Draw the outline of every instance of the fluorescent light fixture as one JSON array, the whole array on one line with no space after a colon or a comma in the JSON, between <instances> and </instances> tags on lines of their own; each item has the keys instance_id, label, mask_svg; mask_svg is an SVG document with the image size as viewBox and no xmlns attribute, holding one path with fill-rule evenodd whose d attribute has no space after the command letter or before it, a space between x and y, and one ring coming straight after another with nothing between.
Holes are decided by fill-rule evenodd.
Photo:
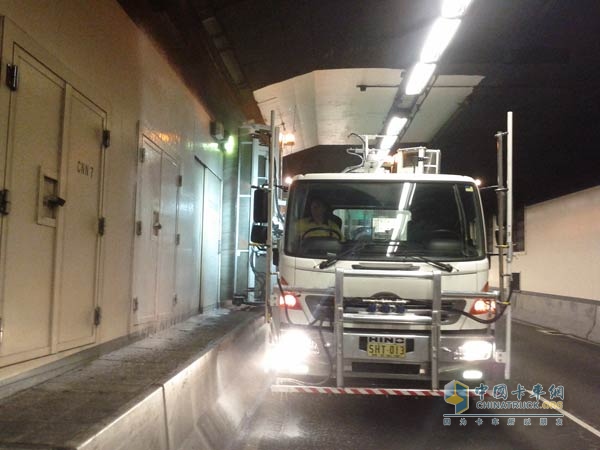
<instances>
[{"instance_id":1,"label":"fluorescent light fixture","mask_svg":"<svg viewBox=\"0 0 600 450\"><path fill-rule=\"evenodd\" d=\"M426 63L437 62L448 45L454 36L462 20L458 19L437 18L430 30L420 55L420 61Z\"/></svg>"},{"instance_id":2,"label":"fluorescent light fixture","mask_svg":"<svg viewBox=\"0 0 600 450\"><path fill-rule=\"evenodd\" d=\"M380 150L387 151L391 150L390 149L397 139L397 135L385 135L387 136L383 137L380 146Z\"/></svg>"},{"instance_id":3,"label":"fluorescent light fixture","mask_svg":"<svg viewBox=\"0 0 600 450\"><path fill-rule=\"evenodd\" d=\"M409 75L408 81L406 85L405 92L406 95L416 95L421 93L427 84L432 75L436 68L436 64L430 64L419 62L414 66Z\"/></svg>"},{"instance_id":4,"label":"fluorescent light fixture","mask_svg":"<svg viewBox=\"0 0 600 450\"><path fill-rule=\"evenodd\" d=\"M404 127L406 124L408 120L407 118L403 118L396 116L394 116L390 121L386 129L386 135L392 135L397 136Z\"/></svg>"},{"instance_id":5,"label":"fluorescent light fixture","mask_svg":"<svg viewBox=\"0 0 600 450\"><path fill-rule=\"evenodd\" d=\"M390 121L386 129L386 136L383 137L381 142L380 149L385 151L389 151L391 147L396 141L398 136L408 121L408 119L403 117L394 116Z\"/></svg>"},{"instance_id":6,"label":"fluorescent light fixture","mask_svg":"<svg viewBox=\"0 0 600 450\"><path fill-rule=\"evenodd\" d=\"M464 15L472 0L444 0L442 4L441 11L442 17L451 18L461 17Z\"/></svg>"}]
</instances>

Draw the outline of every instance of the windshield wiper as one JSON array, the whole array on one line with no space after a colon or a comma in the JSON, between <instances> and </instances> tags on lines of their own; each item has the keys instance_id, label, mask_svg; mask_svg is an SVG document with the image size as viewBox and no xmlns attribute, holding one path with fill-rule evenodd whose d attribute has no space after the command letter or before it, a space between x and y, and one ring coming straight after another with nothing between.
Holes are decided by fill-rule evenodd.
<instances>
[{"instance_id":1,"label":"windshield wiper","mask_svg":"<svg viewBox=\"0 0 600 450\"><path fill-rule=\"evenodd\" d=\"M364 248L368 245L378 245L376 246L385 245L392 245L398 241L375 242L361 242L363 241L355 243L352 247L323 261L317 265L320 269L324 269L334 264L340 259ZM451 272L455 269L452 265L442 262L432 260L424 256L418 255L397 255L401 258L407 261L417 262L423 262L446 272Z\"/></svg>"},{"instance_id":2,"label":"windshield wiper","mask_svg":"<svg viewBox=\"0 0 600 450\"><path fill-rule=\"evenodd\" d=\"M358 242L348 249L327 259L318 264L319 269L324 269L336 263L340 259L352 253L365 247L366 243L364 242Z\"/></svg>"},{"instance_id":3,"label":"windshield wiper","mask_svg":"<svg viewBox=\"0 0 600 450\"><path fill-rule=\"evenodd\" d=\"M432 260L423 256L417 255L413 255L409 256L402 256L402 258L408 261L418 261L426 263L434 267L447 272L451 272L455 269L452 265L445 263L437 261Z\"/></svg>"}]
</instances>

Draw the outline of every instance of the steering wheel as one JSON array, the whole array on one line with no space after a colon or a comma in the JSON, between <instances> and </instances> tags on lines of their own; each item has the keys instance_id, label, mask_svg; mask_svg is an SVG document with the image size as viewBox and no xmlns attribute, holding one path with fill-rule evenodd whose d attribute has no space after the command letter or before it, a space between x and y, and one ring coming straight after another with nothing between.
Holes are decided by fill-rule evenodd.
<instances>
[{"instance_id":1,"label":"steering wheel","mask_svg":"<svg viewBox=\"0 0 600 450\"><path fill-rule=\"evenodd\" d=\"M342 236L341 233L334 229L327 227L314 227L309 229L302 234L301 239L305 239L305 238L309 233L317 231L324 231L335 234L336 235L338 240L342 240ZM321 237L328 237L326 236L318 236Z\"/></svg>"}]
</instances>

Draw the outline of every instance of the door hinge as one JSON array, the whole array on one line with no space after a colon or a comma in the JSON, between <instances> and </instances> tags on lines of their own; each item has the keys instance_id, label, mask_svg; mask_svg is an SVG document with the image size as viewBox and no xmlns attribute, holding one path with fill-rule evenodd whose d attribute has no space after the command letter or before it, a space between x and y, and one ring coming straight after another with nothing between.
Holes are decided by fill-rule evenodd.
<instances>
[{"instance_id":1,"label":"door hinge","mask_svg":"<svg viewBox=\"0 0 600 450\"><path fill-rule=\"evenodd\" d=\"M133 310L134 312L138 310L139 308L139 301L137 297L133 298Z\"/></svg>"},{"instance_id":2,"label":"door hinge","mask_svg":"<svg viewBox=\"0 0 600 450\"><path fill-rule=\"evenodd\" d=\"M0 215L8 215L10 211L9 191L5 189L4 190L0 190Z\"/></svg>"},{"instance_id":3,"label":"door hinge","mask_svg":"<svg viewBox=\"0 0 600 450\"><path fill-rule=\"evenodd\" d=\"M102 236L105 234L106 224L106 220L104 217L100 217L98 220L98 233L101 237Z\"/></svg>"},{"instance_id":4,"label":"door hinge","mask_svg":"<svg viewBox=\"0 0 600 450\"><path fill-rule=\"evenodd\" d=\"M137 236L141 236L142 234L142 221L137 221L136 224L136 231L135 231Z\"/></svg>"},{"instance_id":5,"label":"door hinge","mask_svg":"<svg viewBox=\"0 0 600 450\"><path fill-rule=\"evenodd\" d=\"M180 245L181 237L182 236L178 233L175 238L175 243L176 245Z\"/></svg>"},{"instance_id":6,"label":"door hinge","mask_svg":"<svg viewBox=\"0 0 600 450\"><path fill-rule=\"evenodd\" d=\"M101 322L102 318L102 314L101 307L97 306L94 311L94 324L95 326L99 326Z\"/></svg>"},{"instance_id":7,"label":"door hinge","mask_svg":"<svg viewBox=\"0 0 600 450\"><path fill-rule=\"evenodd\" d=\"M139 150L138 155L138 159L140 163L144 163L145 162L145 158L146 152L145 148L141 147Z\"/></svg>"},{"instance_id":8,"label":"door hinge","mask_svg":"<svg viewBox=\"0 0 600 450\"><path fill-rule=\"evenodd\" d=\"M110 130L103 130L102 137L102 145L105 149L109 147L110 147L111 141L111 134Z\"/></svg>"},{"instance_id":9,"label":"door hinge","mask_svg":"<svg viewBox=\"0 0 600 450\"><path fill-rule=\"evenodd\" d=\"M11 91L15 91L18 89L19 81L19 73L18 66L16 65L7 64L6 84Z\"/></svg>"},{"instance_id":10,"label":"door hinge","mask_svg":"<svg viewBox=\"0 0 600 450\"><path fill-rule=\"evenodd\" d=\"M182 175L178 175L177 182L177 187L182 187L183 179Z\"/></svg>"}]
</instances>

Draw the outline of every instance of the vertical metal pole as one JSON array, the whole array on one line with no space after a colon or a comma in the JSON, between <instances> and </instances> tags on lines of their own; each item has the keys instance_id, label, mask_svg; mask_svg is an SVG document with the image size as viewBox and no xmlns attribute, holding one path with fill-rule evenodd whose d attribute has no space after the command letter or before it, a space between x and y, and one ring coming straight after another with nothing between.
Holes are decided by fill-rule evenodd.
<instances>
[{"instance_id":1,"label":"vertical metal pole","mask_svg":"<svg viewBox=\"0 0 600 450\"><path fill-rule=\"evenodd\" d=\"M439 366L438 362L441 336L440 337L441 327L440 323L441 315L441 271L434 271L432 275L432 287L433 291L432 306L431 342L431 372L432 388L433 390L438 389L439 383Z\"/></svg>"},{"instance_id":2,"label":"vertical metal pole","mask_svg":"<svg viewBox=\"0 0 600 450\"><path fill-rule=\"evenodd\" d=\"M507 114L507 205L507 266L506 270L512 282L512 274L511 267L513 252L513 235L512 231L513 219L513 114L511 110ZM506 318L506 348L505 379L510 379L511 365L511 351L512 315L512 309L511 305L507 305ZM509 288L512 290L512 283Z\"/></svg>"},{"instance_id":3,"label":"vertical metal pole","mask_svg":"<svg viewBox=\"0 0 600 450\"><path fill-rule=\"evenodd\" d=\"M344 382L343 331L344 327L343 318L343 293L344 273L343 269L336 269L335 276L335 286L334 309L334 328L336 344L336 387L344 387Z\"/></svg>"},{"instance_id":4,"label":"vertical metal pole","mask_svg":"<svg viewBox=\"0 0 600 450\"><path fill-rule=\"evenodd\" d=\"M417 173L421 174L425 173L424 169L425 149L424 147L420 147L418 148L417 159Z\"/></svg>"},{"instance_id":5,"label":"vertical metal pole","mask_svg":"<svg viewBox=\"0 0 600 450\"><path fill-rule=\"evenodd\" d=\"M268 189L268 211L267 234L266 244L267 248L265 276L265 315L268 320L269 318L269 303L271 300L273 276L272 268L273 254L272 226L273 210L273 205L272 196L274 181L274 146L276 145L275 138L275 111L271 110L270 127L269 158Z\"/></svg>"},{"instance_id":6,"label":"vertical metal pole","mask_svg":"<svg viewBox=\"0 0 600 450\"><path fill-rule=\"evenodd\" d=\"M510 110L507 114L507 175L506 179L507 187L507 236L507 273L511 273L509 269L513 254L513 248L512 244L513 240L513 234L512 236L513 226L513 177L513 116Z\"/></svg>"},{"instance_id":7,"label":"vertical metal pole","mask_svg":"<svg viewBox=\"0 0 600 450\"><path fill-rule=\"evenodd\" d=\"M498 231L497 238L498 258L499 280L500 300L505 301L504 282L504 266L505 234L504 224L505 222L505 202L506 190L504 186L503 157L503 137L505 133L499 132L495 135L497 142L497 186L496 190L497 198L497 211Z\"/></svg>"}]
</instances>

